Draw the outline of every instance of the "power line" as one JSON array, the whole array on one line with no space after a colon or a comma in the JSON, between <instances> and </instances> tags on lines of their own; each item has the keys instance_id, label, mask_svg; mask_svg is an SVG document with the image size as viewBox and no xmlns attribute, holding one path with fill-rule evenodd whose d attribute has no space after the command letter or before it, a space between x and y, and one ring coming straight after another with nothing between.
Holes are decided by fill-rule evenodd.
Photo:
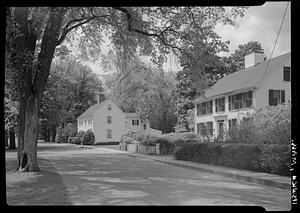
<instances>
[{"instance_id":1,"label":"power line","mask_svg":"<svg viewBox=\"0 0 300 213\"><path fill-rule=\"evenodd\" d=\"M262 78L263 79L265 75L267 69L268 69L270 61L271 61L273 53L277 43L277 41L279 37L281 30L285 17L289 3L288 1L287 3L284 14L282 20L279 30L278 34L277 35L277 36L273 49L271 53L270 60L269 58L268 63L263 75Z\"/></svg>"}]
</instances>

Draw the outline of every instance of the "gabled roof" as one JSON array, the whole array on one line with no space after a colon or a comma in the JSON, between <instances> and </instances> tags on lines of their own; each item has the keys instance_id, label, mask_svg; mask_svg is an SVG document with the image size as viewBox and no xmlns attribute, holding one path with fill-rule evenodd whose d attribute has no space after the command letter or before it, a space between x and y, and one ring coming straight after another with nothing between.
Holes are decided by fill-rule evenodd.
<instances>
[{"instance_id":1,"label":"gabled roof","mask_svg":"<svg viewBox=\"0 0 300 213\"><path fill-rule=\"evenodd\" d=\"M106 103L111 100L104 100L106 101L102 101L101 103L90 106L84 113L80 115L77 119L78 120L86 118L89 118L93 116L93 113Z\"/></svg>"},{"instance_id":2,"label":"gabled roof","mask_svg":"<svg viewBox=\"0 0 300 213\"><path fill-rule=\"evenodd\" d=\"M196 101L215 96L247 88L251 88L259 86L262 80L266 79L271 72L277 68L292 55L290 52L284 54L279 56L262 62L254 66L249 67L245 69L235 72L226 76L222 78L206 91L204 97L196 99ZM266 71L267 65L268 69ZM269 62L269 67L268 64Z\"/></svg>"}]
</instances>

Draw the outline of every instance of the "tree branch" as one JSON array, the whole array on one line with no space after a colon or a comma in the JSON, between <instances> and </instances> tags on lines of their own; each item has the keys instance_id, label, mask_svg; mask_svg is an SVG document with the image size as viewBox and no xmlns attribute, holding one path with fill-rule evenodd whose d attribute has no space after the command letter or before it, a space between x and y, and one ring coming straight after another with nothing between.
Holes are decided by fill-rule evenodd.
<instances>
[{"instance_id":1,"label":"tree branch","mask_svg":"<svg viewBox=\"0 0 300 213\"><path fill-rule=\"evenodd\" d=\"M74 19L70 21L65 25L62 33L59 39L58 38L57 46L61 44L64 40L66 36L70 31L91 21L98 18L103 18L108 17L111 15L107 15L97 16L92 13L92 16L87 18L75 19ZM81 22L71 27L70 28L71 24L72 24L77 22Z\"/></svg>"},{"instance_id":2,"label":"tree branch","mask_svg":"<svg viewBox=\"0 0 300 213\"><path fill-rule=\"evenodd\" d=\"M183 53L190 58L195 62L195 59L182 48L173 45L166 42L164 38L162 36L164 32L168 30L171 31L175 32L181 36L181 34L168 27L164 30L158 34L154 33L150 33L137 29L132 26L132 21L133 21L132 17L130 13L127 9L120 7L111 7L114 9L122 12L126 15L128 24L128 30L131 32L135 32L146 36L155 37L159 39L164 45L171 48L172 49L176 49Z\"/></svg>"}]
</instances>

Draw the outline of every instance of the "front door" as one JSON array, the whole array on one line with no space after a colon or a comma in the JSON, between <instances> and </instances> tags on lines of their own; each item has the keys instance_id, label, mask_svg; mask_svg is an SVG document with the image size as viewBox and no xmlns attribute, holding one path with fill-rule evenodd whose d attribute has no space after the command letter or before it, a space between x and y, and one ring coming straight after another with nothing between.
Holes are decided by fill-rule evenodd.
<instances>
[{"instance_id":1,"label":"front door","mask_svg":"<svg viewBox=\"0 0 300 213\"><path fill-rule=\"evenodd\" d=\"M220 120L219 122L218 120L218 138L223 139L224 131L224 120Z\"/></svg>"}]
</instances>

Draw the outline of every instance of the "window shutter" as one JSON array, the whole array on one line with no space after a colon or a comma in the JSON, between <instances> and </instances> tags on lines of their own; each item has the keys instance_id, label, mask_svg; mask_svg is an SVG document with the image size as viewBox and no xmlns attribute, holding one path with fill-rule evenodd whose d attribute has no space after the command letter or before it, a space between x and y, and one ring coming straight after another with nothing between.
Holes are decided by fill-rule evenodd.
<instances>
[{"instance_id":1,"label":"window shutter","mask_svg":"<svg viewBox=\"0 0 300 213\"><path fill-rule=\"evenodd\" d=\"M283 90L281 90L281 102L282 104L285 103L285 91Z\"/></svg>"},{"instance_id":2,"label":"window shutter","mask_svg":"<svg viewBox=\"0 0 300 213\"><path fill-rule=\"evenodd\" d=\"M272 103L273 99L273 90L269 90L269 105L272 106L273 105L273 101Z\"/></svg>"}]
</instances>

